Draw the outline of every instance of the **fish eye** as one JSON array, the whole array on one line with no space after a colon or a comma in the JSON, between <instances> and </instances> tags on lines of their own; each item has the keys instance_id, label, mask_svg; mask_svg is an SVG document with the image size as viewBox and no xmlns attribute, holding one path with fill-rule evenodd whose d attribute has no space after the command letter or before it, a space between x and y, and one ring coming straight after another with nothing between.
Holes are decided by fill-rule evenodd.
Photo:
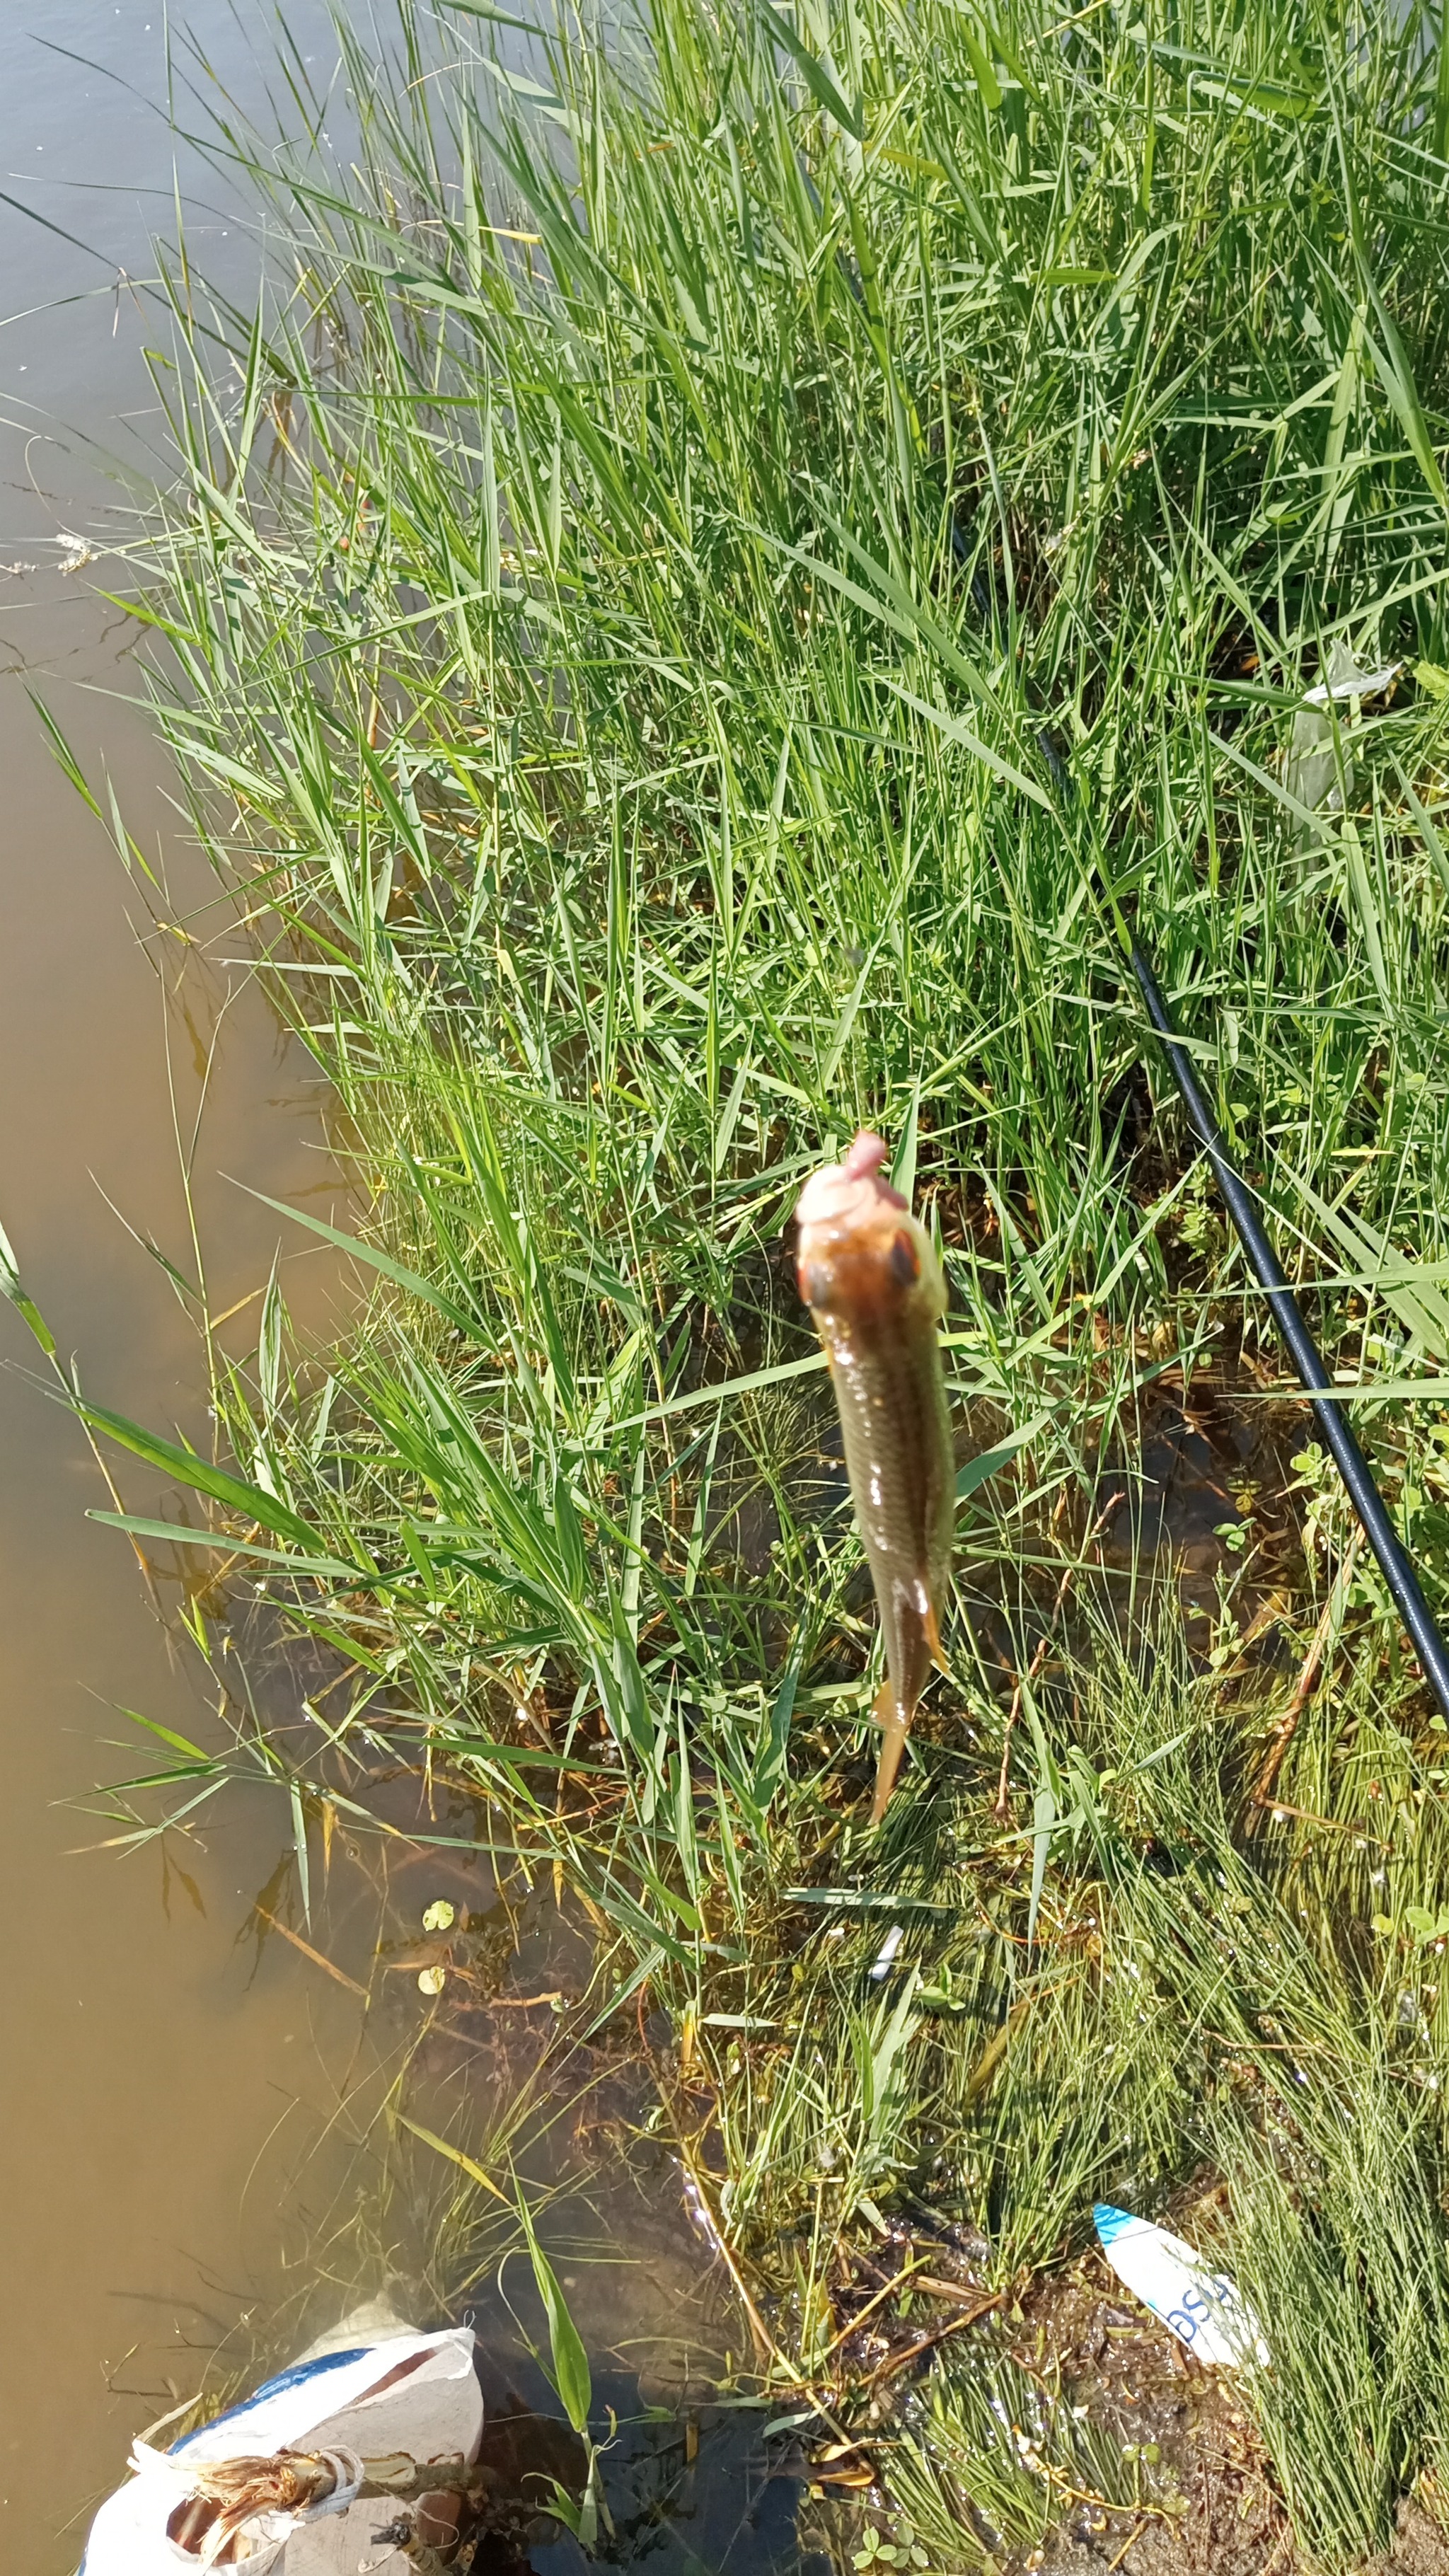
<instances>
[{"instance_id":1,"label":"fish eye","mask_svg":"<svg viewBox=\"0 0 1449 2576\"><path fill-rule=\"evenodd\" d=\"M889 1256L890 1267L895 1278L902 1287L909 1287L920 1278L920 1261L917 1249L910 1236L902 1230L897 1232L893 1239Z\"/></svg>"}]
</instances>

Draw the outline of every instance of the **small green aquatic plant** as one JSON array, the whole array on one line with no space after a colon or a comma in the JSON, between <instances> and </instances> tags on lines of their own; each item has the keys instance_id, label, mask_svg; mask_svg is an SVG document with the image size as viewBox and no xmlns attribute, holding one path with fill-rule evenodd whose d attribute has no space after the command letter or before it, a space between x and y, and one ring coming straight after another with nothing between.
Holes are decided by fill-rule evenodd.
<instances>
[{"instance_id":1,"label":"small green aquatic plant","mask_svg":"<svg viewBox=\"0 0 1449 2576\"><path fill-rule=\"evenodd\" d=\"M601 2521L609 2529L609 2511L600 2480L600 2459L605 2446L597 2442L591 2429L592 2379L588 2357L553 2265L539 2243L527 2197L520 2189L517 2207L536 2287L545 2312L549 2338L551 2380L572 2429L583 2445L586 2465L582 2493L576 2502L555 2478L548 2510L571 2531L586 2553L593 2554Z\"/></svg>"},{"instance_id":2,"label":"small green aquatic plant","mask_svg":"<svg viewBox=\"0 0 1449 2576\"><path fill-rule=\"evenodd\" d=\"M891 2492L898 2497L912 2537L935 2568L990 2567L1041 2544L1063 2515L1127 2534L1143 2503L1143 2470L1119 2440L1092 2424L1090 2416L1004 2354L946 2358L933 2378L922 2414L892 2457Z\"/></svg>"},{"instance_id":3,"label":"small green aquatic plant","mask_svg":"<svg viewBox=\"0 0 1449 2576\"><path fill-rule=\"evenodd\" d=\"M239 1752L286 1787L299 1855L378 1749L485 1799L497 1863L572 1896L598 1935L581 2036L668 2014L658 2103L750 2310L762 2377L863 2423L961 2330L960 2377L911 2435L923 2479L1004 2473L966 2362L973 2288L911 2254L882 2350L852 2324L895 2226L979 2230L984 2301L1077 2261L1097 2195L1154 2214L1201 2169L1222 2182L1225 2244L1276 2354L1249 2397L1301 2547L1329 2567L1386 2544L1396 2501L1443 2453L1445 1983L1419 1926L1449 1905L1444 1755L1388 1609L1289 1419L1270 1332L1149 1054L1091 867L1090 815L1439 1602L1449 1568L1446 726L1446 60L1437 13L1153 0L1144 8L659 1L599 25L402 5L376 53L338 24L346 150L294 55L281 142L220 109L212 144L282 245L253 312L205 290L185 244L165 264L173 342L157 366L178 481L113 558L116 591L155 640L150 699L206 846L332 1090L356 1208L346 1229L283 1210L288 1241L341 1243L357 1267L358 1317L332 1352L296 1354L275 1282L254 1367L216 1363L229 1456L209 1459L90 1407L93 1429L208 1501L204 1528L120 1517L145 1544L211 1549L336 1658L325 1722L288 1734L243 1715ZM820 1375L781 1241L803 1175L867 1122L888 1136L951 1287L944 1343L961 1463L948 1652L879 1835L863 1827L879 1656ZM1115 1519L1145 1529L1142 1456L1168 1401L1237 1444L1205 1611ZM173 1746L172 1801L215 1793L227 1766ZM193 1594L192 1634L222 1669L213 1609Z\"/></svg>"}]
</instances>

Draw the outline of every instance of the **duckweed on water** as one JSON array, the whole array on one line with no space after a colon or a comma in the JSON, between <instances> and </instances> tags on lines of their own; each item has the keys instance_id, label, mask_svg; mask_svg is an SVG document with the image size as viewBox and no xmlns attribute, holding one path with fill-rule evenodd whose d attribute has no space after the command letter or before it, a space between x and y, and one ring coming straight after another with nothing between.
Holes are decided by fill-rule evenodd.
<instances>
[{"instance_id":1,"label":"duckweed on water","mask_svg":"<svg viewBox=\"0 0 1449 2576\"><path fill-rule=\"evenodd\" d=\"M1275 1475L1253 1427L1287 1398L1272 1340L1150 1049L1089 864L1092 817L1330 1354L1436 1601L1449 1572L1449 1205L1446 490L1449 87L1437 13L1187 0L1124 7L656 0L605 29L564 17L542 33L458 0L435 17L404 4L378 54L338 26L356 148L331 161L298 63L282 149L219 112L213 148L254 187L276 252L254 316L171 262L174 349L159 369L181 480L115 570L155 642L152 699L208 847L333 1089L355 1174L366 1313L337 1352L297 1355L274 1282L254 1370L224 1375L229 1471L96 1414L95 1426L211 1499L215 1542L336 1659L324 1727L244 1748L288 1778L300 1824L366 1791L379 1749L484 1796L499 1854L588 1910L598 1949L578 2032L667 2014L656 2113L752 2307L758 2367L787 2413L819 2405L908 2520L856 2550L961 2567L1049 2543L1143 2569L1191 2543L1199 2461L1077 2415L1052 2304L1080 2284L1094 2197L1179 2220L1239 2277L1275 2362L1212 2421L1245 2497L1233 2559L1345 2567L1391 2545L1402 2499L1449 2494L1444 1739L1312 1446ZM878 1649L821 1382L782 1234L803 1173L867 1122L886 1133L944 1254L962 1488L948 1652L879 1835L864 1826ZM1102 1540L1145 1416L1165 1401L1240 1428L1189 1617L1170 1559ZM1294 1694L1323 1613L1324 1681ZM1309 703L1345 667L1375 686Z\"/></svg>"}]
</instances>

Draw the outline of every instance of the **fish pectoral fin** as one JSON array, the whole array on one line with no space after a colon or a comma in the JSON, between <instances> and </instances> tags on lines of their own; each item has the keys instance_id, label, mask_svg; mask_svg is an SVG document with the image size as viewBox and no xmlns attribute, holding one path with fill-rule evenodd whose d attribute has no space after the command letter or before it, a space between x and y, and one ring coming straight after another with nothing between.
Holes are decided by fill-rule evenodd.
<instances>
[{"instance_id":1,"label":"fish pectoral fin","mask_svg":"<svg viewBox=\"0 0 1449 2576\"><path fill-rule=\"evenodd\" d=\"M922 1619L923 1632L934 1666L945 1675L950 1673L940 1638L935 1604L928 1599Z\"/></svg>"},{"instance_id":2,"label":"fish pectoral fin","mask_svg":"<svg viewBox=\"0 0 1449 2576\"><path fill-rule=\"evenodd\" d=\"M890 1677L882 1685L873 1705L873 1714L883 1730L884 1738L879 1758L871 1809L871 1825L878 1825L896 1780L903 1754L910 1722Z\"/></svg>"}]
</instances>

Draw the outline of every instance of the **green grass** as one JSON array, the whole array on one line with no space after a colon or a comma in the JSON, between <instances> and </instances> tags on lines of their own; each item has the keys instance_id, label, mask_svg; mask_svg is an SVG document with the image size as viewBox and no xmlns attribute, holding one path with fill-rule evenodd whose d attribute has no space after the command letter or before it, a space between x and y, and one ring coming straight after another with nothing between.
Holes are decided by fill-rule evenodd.
<instances>
[{"instance_id":1,"label":"green grass","mask_svg":"<svg viewBox=\"0 0 1449 2576\"><path fill-rule=\"evenodd\" d=\"M1133 9L658 1L607 32L568 17L537 40L459 0L434 19L404 4L379 58L339 30L356 140L333 162L297 60L281 149L212 103L211 147L266 205L273 256L254 316L211 297L178 247L168 268L173 345L155 364L178 449L178 487L120 551L117 586L154 630L153 702L205 843L333 1086L355 1182L366 1310L338 1352L298 1356L274 1284L254 1370L221 1372L234 1471L93 1414L93 1424L204 1493L259 1583L340 1657L331 1747L243 1746L290 1780L299 1833L380 1741L488 1792L498 1843L587 1898L602 1928L591 2016L651 1990L715 2106L720 2223L776 2338L778 2377L853 2402L831 2348L837 2250L912 2195L985 2227L999 2284L1080 2251L1098 2193L1153 2212L1206 2158L1228 2182L1226 2244L1277 2356L1253 2403L1303 2549L1333 2567L1387 2543L1398 2496L1443 2454L1449 2314L1439 1916L1449 1897L1443 1749L1375 1575L1355 1570L1327 1676L1286 1752L1274 1823L1246 1795L1347 1541L1346 1510L1304 1450L1284 1669L1191 1666L1170 1586L1129 1617L1086 1542L1108 1463L1173 1365L1256 1399L1273 1342L1144 1033L1103 882L1150 948L1324 1340L1437 1601L1449 1592L1449 1091L1441 1056L1447 981L1449 91L1434 14L1163 0ZM952 1279L948 1361L967 1456L1022 1438L962 1498L951 1659L880 1837L862 1826L876 1640L782 1234L802 1175L867 1117L890 1135ZM965 1610L992 1602L1023 1671L1067 1565L1083 1557L1056 1660L1022 1698L1004 1818L994 1805L1009 1685ZM912 2513L986 2440L970 2373L921 2419ZM1405 666L1391 701L1307 710L1304 693L1345 658ZM890 1920L910 1926L891 1979L865 1974Z\"/></svg>"}]
</instances>

